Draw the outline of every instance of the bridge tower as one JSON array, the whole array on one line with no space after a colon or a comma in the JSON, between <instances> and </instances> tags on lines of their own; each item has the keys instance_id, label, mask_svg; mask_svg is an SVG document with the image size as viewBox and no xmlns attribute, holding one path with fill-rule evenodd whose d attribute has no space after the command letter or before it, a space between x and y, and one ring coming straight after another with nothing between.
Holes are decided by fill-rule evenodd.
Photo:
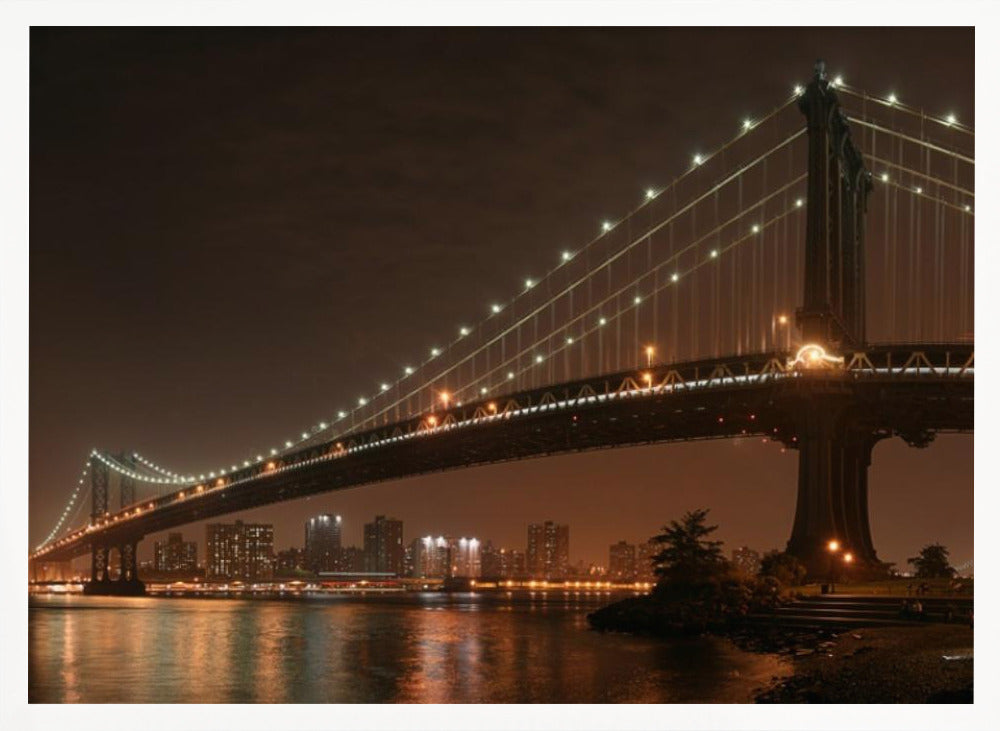
<instances>
[{"instance_id":1,"label":"bridge tower","mask_svg":"<svg viewBox=\"0 0 1000 731\"><path fill-rule=\"evenodd\" d=\"M816 62L813 79L799 99L799 108L808 120L808 198L803 306L795 313L803 341L820 345L830 352L839 353L862 348L865 341L864 231L867 200L872 188L870 173L853 142L833 84L827 80L824 61ZM835 561L849 551L855 559L854 565L870 571L879 567L870 533L867 477L873 446L883 436L864 426L864 415L853 410L849 390L821 393L807 392L795 410L796 446L799 450L799 471L796 513L787 550L801 559L814 577L824 577L835 571ZM827 548L833 540L842 548L837 556Z\"/></svg>"},{"instance_id":2,"label":"bridge tower","mask_svg":"<svg viewBox=\"0 0 1000 731\"><path fill-rule=\"evenodd\" d=\"M805 248L805 276L803 305L796 313L797 324L805 342L818 344L838 350L862 345L865 341L864 234L868 197L872 190L871 175L864 165L862 155L854 145L834 87L827 81L824 61L817 61L813 80L799 99L799 108L807 118L808 150L807 226Z\"/></svg>"},{"instance_id":3,"label":"bridge tower","mask_svg":"<svg viewBox=\"0 0 1000 731\"><path fill-rule=\"evenodd\" d=\"M94 539L91 546L91 579L84 589L85 593L99 595L141 595L145 593L145 586L138 578L137 546L140 536L125 535L115 542ZM89 469L91 474L92 524L104 518L109 509L110 481L109 466L96 455L90 457ZM119 474L119 500L121 509L135 502L135 480L123 474ZM117 547L120 564L118 580L111 580L111 550ZM118 458L134 469L134 459L122 456Z\"/></svg>"}]
</instances>

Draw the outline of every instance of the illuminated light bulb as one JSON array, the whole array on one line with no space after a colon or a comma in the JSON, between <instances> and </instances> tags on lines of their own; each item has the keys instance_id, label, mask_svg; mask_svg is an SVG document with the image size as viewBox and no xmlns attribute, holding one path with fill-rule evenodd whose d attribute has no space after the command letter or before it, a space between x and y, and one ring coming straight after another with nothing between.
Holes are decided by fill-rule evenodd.
<instances>
[{"instance_id":1,"label":"illuminated light bulb","mask_svg":"<svg viewBox=\"0 0 1000 731\"><path fill-rule=\"evenodd\" d=\"M459 331L461 336L463 337L468 335L470 331L469 328L463 326L462 328L461 326Z\"/></svg>"},{"instance_id":2,"label":"illuminated light bulb","mask_svg":"<svg viewBox=\"0 0 1000 731\"><path fill-rule=\"evenodd\" d=\"M572 337L567 337L566 340L566 344L569 345L573 344L574 341Z\"/></svg>"},{"instance_id":3,"label":"illuminated light bulb","mask_svg":"<svg viewBox=\"0 0 1000 731\"><path fill-rule=\"evenodd\" d=\"M953 114L948 114L946 118L946 122L948 125L952 125L956 123L957 121L957 117Z\"/></svg>"},{"instance_id":4,"label":"illuminated light bulb","mask_svg":"<svg viewBox=\"0 0 1000 731\"><path fill-rule=\"evenodd\" d=\"M492 306L491 304L491 310L493 314L497 314L502 310L501 306L497 304L493 304Z\"/></svg>"},{"instance_id":5,"label":"illuminated light bulb","mask_svg":"<svg viewBox=\"0 0 1000 731\"><path fill-rule=\"evenodd\" d=\"M756 234L760 232L760 226L756 224L754 224L751 229L752 233Z\"/></svg>"},{"instance_id":6,"label":"illuminated light bulb","mask_svg":"<svg viewBox=\"0 0 1000 731\"><path fill-rule=\"evenodd\" d=\"M483 395L485 395L488 391L487 387L481 387L480 392Z\"/></svg>"},{"instance_id":7,"label":"illuminated light bulb","mask_svg":"<svg viewBox=\"0 0 1000 731\"><path fill-rule=\"evenodd\" d=\"M634 304L637 305L641 303L641 297L639 296L635 296L634 299Z\"/></svg>"},{"instance_id":8,"label":"illuminated light bulb","mask_svg":"<svg viewBox=\"0 0 1000 731\"><path fill-rule=\"evenodd\" d=\"M510 371L507 375L508 380L512 380L516 377L515 376L514 372Z\"/></svg>"},{"instance_id":9,"label":"illuminated light bulb","mask_svg":"<svg viewBox=\"0 0 1000 731\"><path fill-rule=\"evenodd\" d=\"M967 204L964 206L964 210L967 212L971 212L971 206Z\"/></svg>"},{"instance_id":10,"label":"illuminated light bulb","mask_svg":"<svg viewBox=\"0 0 1000 731\"><path fill-rule=\"evenodd\" d=\"M796 207L802 207L804 203L803 199L800 198L796 200Z\"/></svg>"},{"instance_id":11,"label":"illuminated light bulb","mask_svg":"<svg viewBox=\"0 0 1000 731\"><path fill-rule=\"evenodd\" d=\"M679 281L679 274L675 272L671 276L671 281L675 283Z\"/></svg>"},{"instance_id":12,"label":"illuminated light bulb","mask_svg":"<svg viewBox=\"0 0 1000 731\"><path fill-rule=\"evenodd\" d=\"M328 425L324 422L320 422L319 426L320 430L324 430L327 429Z\"/></svg>"},{"instance_id":13,"label":"illuminated light bulb","mask_svg":"<svg viewBox=\"0 0 1000 731\"><path fill-rule=\"evenodd\" d=\"M895 94L891 92L887 99L888 103L892 105L897 103L897 98Z\"/></svg>"},{"instance_id":14,"label":"illuminated light bulb","mask_svg":"<svg viewBox=\"0 0 1000 731\"><path fill-rule=\"evenodd\" d=\"M338 411L337 415L338 419L341 419L346 418L347 414L346 412L341 410L342 411Z\"/></svg>"},{"instance_id":15,"label":"illuminated light bulb","mask_svg":"<svg viewBox=\"0 0 1000 731\"><path fill-rule=\"evenodd\" d=\"M382 383L380 387L383 392L389 390L390 386L386 383Z\"/></svg>"},{"instance_id":16,"label":"illuminated light bulb","mask_svg":"<svg viewBox=\"0 0 1000 731\"><path fill-rule=\"evenodd\" d=\"M562 261L567 262L565 261L569 261L572 257L572 253L568 251L563 251L562 254Z\"/></svg>"},{"instance_id":17,"label":"illuminated light bulb","mask_svg":"<svg viewBox=\"0 0 1000 731\"><path fill-rule=\"evenodd\" d=\"M450 399L450 396L448 392L441 392L440 395L440 399L446 407Z\"/></svg>"},{"instance_id":18,"label":"illuminated light bulb","mask_svg":"<svg viewBox=\"0 0 1000 731\"><path fill-rule=\"evenodd\" d=\"M703 157L699 154L695 154L693 157L693 162L695 166L701 165L703 161Z\"/></svg>"},{"instance_id":19,"label":"illuminated light bulb","mask_svg":"<svg viewBox=\"0 0 1000 731\"><path fill-rule=\"evenodd\" d=\"M536 355L535 360L536 363L542 363L544 359L545 358L541 355Z\"/></svg>"},{"instance_id":20,"label":"illuminated light bulb","mask_svg":"<svg viewBox=\"0 0 1000 731\"><path fill-rule=\"evenodd\" d=\"M607 324L607 320L604 316L599 319L599 326L603 326Z\"/></svg>"},{"instance_id":21,"label":"illuminated light bulb","mask_svg":"<svg viewBox=\"0 0 1000 731\"><path fill-rule=\"evenodd\" d=\"M431 355L432 357L436 357L440 354L440 350L436 347L431 349Z\"/></svg>"},{"instance_id":22,"label":"illuminated light bulb","mask_svg":"<svg viewBox=\"0 0 1000 731\"><path fill-rule=\"evenodd\" d=\"M301 439L307 439L308 437L308 433L306 432L302 432L301 437Z\"/></svg>"},{"instance_id":23,"label":"illuminated light bulb","mask_svg":"<svg viewBox=\"0 0 1000 731\"><path fill-rule=\"evenodd\" d=\"M607 221L603 222L602 227L605 232L609 231L612 227L611 223Z\"/></svg>"},{"instance_id":24,"label":"illuminated light bulb","mask_svg":"<svg viewBox=\"0 0 1000 731\"><path fill-rule=\"evenodd\" d=\"M437 421L436 417L430 415L427 419L427 423L432 427L436 425Z\"/></svg>"},{"instance_id":25,"label":"illuminated light bulb","mask_svg":"<svg viewBox=\"0 0 1000 731\"><path fill-rule=\"evenodd\" d=\"M646 198L649 199L653 199L656 195L655 191L651 188L646 190Z\"/></svg>"},{"instance_id":26,"label":"illuminated light bulb","mask_svg":"<svg viewBox=\"0 0 1000 731\"><path fill-rule=\"evenodd\" d=\"M718 257L718 250L714 249L710 251L710 258L714 258L713 259Z\"/></svg>"},{"instance_id":27,"label":"illuminated light bulb","mask_svg":"<svg viewBox=\"0 0 1000 731\"><path fill-rule=\"evenodd\" d=\"M919 187L919 186L915 188L915 192L918 194L922 194L923 192L922 187Z\"/></svg>"},{"instance_id":28,"label":"illuminated light bulb","mask_svg":"<svg viewBox=\"0 0 1000 731\"><path fill-rule=\"evenodd\" d=\"M752 120L748 119L744 119L743 124L743 130L746 131L750 130L753 125L753 124Z\"/></svg>"},{"instance_id":29,"label":"illuminated light bulb","mask_svg":"<svg viewBox=\"0 0 1000 731\"><path fill-rule=\"evenodd\" d=\"M407 366L404 369L405 376L406 375L412 375L414 371L413 367Z\"/></svg>"},{"instance_id":30,"label":"illuminated light bulb","mask_svg":"<svg viewBox=\"0 0 1000 731\"><path fill-rule=\"evenodd\" d=\"M798 96L802 95L804 92L804 88L800 85L795 85L793 90L795 95Z\"/></svg>"},{"instance_id":31,"label":"illuminated light bulb","mask_svg":"<svg viewBox=\"0 0 1000 731\"><path fill-rule=\"evenodd\" d=\"M881 181L883 182L887 182L889 181L889 177L888 173L882 173L880 177Z\"/></svg>"},{"instance_id":32,"label":"illuminated light bulb","mask_svg":"<svg viewBox=\"0 0 1000 731\"><path fill-rule=\"evenodd\" d=\"M290 441L286 441L285 444L286 448L290 448L293 446L293 442L289 440ZM236 469L236 467L234 464L233 469Z\"/></svg>"},{"instance_id":33,"label":"illuminated light bulb","mask_svg":"<svg viewBox=\"0 0 1000 731\"><path fill-rule=\"evenodd\" d=\"M525 281L525 285L526 289L530 289L534 286L534 282L531 278L527 278Z\"/></svg>"}]
</instances>

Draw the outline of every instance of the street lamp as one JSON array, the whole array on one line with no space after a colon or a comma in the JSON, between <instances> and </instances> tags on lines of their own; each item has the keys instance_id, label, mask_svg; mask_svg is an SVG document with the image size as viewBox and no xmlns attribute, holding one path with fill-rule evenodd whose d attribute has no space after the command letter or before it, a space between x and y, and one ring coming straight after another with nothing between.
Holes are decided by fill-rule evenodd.
<instances>
[{"instance_id":1,"label":"street lamp","mask_svg":"<svg viewBox=\"0 0 1000 731\"><path fill-rule=\"evenodd\" d=\"M826 548L829 554L829 593L834 593L835 589L835 575L835 555L841 548L839 541L835 539L832 539L828 541Z\"/></svg>"},{"instance_id":2,"label":"street lamp","mask_svg":"<svg viewBox=\"0 0 1000 731\"><path fill-rule=\"evenodd\" d=\"M786 350L790 348L790 336L789 319L787 315L783 314L780 314L776 316L772 316L772 342L776 343L778 339L776 331L777 327L783 328L785 332L785 346Z\"/></svg>"}]
</instances>

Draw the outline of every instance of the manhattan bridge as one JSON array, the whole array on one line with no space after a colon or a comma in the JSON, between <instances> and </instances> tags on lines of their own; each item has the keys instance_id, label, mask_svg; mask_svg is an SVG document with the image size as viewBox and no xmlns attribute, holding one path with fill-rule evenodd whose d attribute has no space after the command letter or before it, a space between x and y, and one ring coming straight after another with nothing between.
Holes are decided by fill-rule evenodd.
<instances>
[{"instance_id":1,"label":"manhattan bridge","mask_svg":"<svg viewBox=\"0 0 1000 731\"><path fill-rule=\"evenodd\" d=\"M34 562L61 561L91 553L90 593L142 593L135 548L143 536L195 521L330 491L439 471L601 448L698 439L765 438L799 452L797 503L787 548L817 574L827 567L826 544L835 539L868 571L881 568L869 527L868 470L876 442L899 437L913 447L929 447L938 433L973 431L974 130L952 117L931 116L892 97L875 97L828 76L819 61L811 78L767 114L743 120L727 143L700 154L668 186L645 191L632 212L603 224L594 239L562 253L545 276L527 281L509 301L485 303L482 321L456 329L450 344L437 346L359 399L296 435L193 474L181 474L135 452L92 450L53 530L28 556Z\"/></svg>"}]
</instances>

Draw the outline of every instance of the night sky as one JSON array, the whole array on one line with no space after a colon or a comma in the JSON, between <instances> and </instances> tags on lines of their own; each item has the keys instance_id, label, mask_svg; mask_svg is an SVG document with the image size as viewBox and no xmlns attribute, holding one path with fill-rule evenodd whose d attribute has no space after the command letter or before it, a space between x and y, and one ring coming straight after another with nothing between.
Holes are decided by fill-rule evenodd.
<instances>
[{"instance_id":1,"label":"night sky","mask_svg":"<svg viewBox=\"0 0 1000 731\"><path fill-rule=\"evenodd\" d=\"M665 184L683 171L693 151L713 148L732 135L743 116L768 112L809 76L818 55L850 84L974 124L974 37L972 29L275 30L35 29L31 32L30 171L30 540L36 545L55 523L90 449L135 450L170 468L195 473L242 458L305 428L369 391L462 322L477 322L493 299L508 299L525 276L545 271L562 250L590 241L601 219L630 211L646 186ZM362 524L379 512L404 519L404 539L433 534L472 535L523 550L528 522L550 519L569 524L571 561L606 563L609 543L644 539L689 508L708 507L727 547L783 548L793 517L797 456L752 440L664 445L533 460L354 489L242 514L276 524L276 549L301 544L305 518L324 511L344 516L346 543L361 543ZM972 557L973 438L947 435L923 451L894 440L876 447L871 474L872 530L880 558L901 564L927 541L945 542L958 564ZM197 523L182 530L203 549L204 529Z\"/></svg>"}]
</instances>

